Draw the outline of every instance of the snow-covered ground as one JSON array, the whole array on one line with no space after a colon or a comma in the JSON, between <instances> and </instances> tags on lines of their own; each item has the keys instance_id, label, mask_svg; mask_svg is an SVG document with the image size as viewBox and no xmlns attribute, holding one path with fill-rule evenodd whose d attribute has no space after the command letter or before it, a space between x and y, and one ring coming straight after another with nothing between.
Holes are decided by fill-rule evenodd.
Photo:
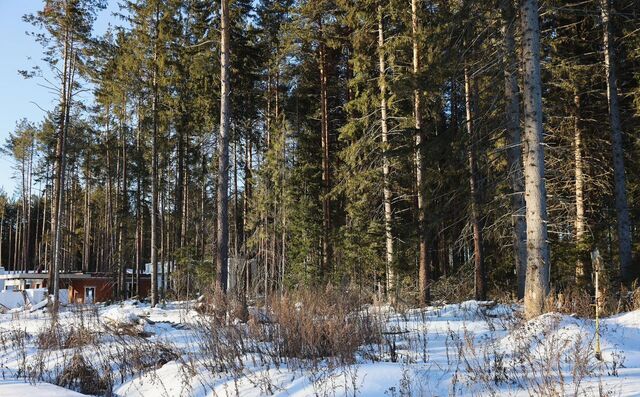
<instances>
[{"instance_id":1,"label":"snow-covered ground","mask_svg":"<svg viewBox=\"0 0 640 397\"><path fill-rule=\"evenodd\" d=\"M111 390L118 396L249 396L270 395L293 396L348 396L553 395L603 395L626 396L640 395L640 310L602 320L602 361L594 358L595 321L557 314L547 314L528 322L522 320L517 305L493 305L472 301L398 313L387 307L368 306L362 310L380 326L380 340L358 347L353 360L311 360L276 357L277 353L269 341L251 341L249 331L240 339L235 334L252 326L236 323L218 330L223 334L210 339L206 335L214 331L204 317L193 309L195 302L173 302L160 309L130 301L107 306L66 307L58 319L58 326L51 328L51 316L44 310L13 312L0 315L0 396L79 396L78 391Z\"/></svg>"}]
</instances>

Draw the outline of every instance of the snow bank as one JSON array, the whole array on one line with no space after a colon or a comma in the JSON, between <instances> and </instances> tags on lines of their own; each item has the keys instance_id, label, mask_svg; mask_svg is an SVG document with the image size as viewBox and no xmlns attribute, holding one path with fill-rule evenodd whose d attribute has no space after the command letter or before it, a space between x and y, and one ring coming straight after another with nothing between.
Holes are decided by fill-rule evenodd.
<instances>
[{"instance_id":1,"label":"snow bank","mask_svg":"<svg viewBox=\"0 0 640 397\"><path fill-rule=\"evenodd\" d=\"M129 397L163 395L193 397L237 394L246 397L257 397L269 394L281 396L340 395L378 396L407 395L469 396L482 395L509 396L552 394L559 395L598 395L600 387L606 395L637 396L640 389L640 310L602 319L602 362L595 359L593 352L595 321L551 312L525 323L518 316L521 306L478 301L441 305L398 312L387 306L365 306L364 310L381 322L383 340L379 345L363 346L348 365L333 367L319 361L316 367L307 367L296 359L277 366L263 360L261 354L249 353L242 356L241 372L219 372L208 354L202 355L202 330L196 325L203 317L192 309L194 302L170 303L161 308L152 308L146 303L127 301L116 305L96 305L100 323L84 324L101 334L105 333L102 324L113 330L139 333L151 349L157 343L165 344L178 354L187 357L195 370L186 371L182 361L174 359L153 361L148 370L117 381L113 389L118 396ZM76 397L80 395L47 384L29 385L14 381L6 393L0 380L0 396L23 396L30 393L35 396ZM17 324L33 335L49 322L47 313L27 313L16 323L15 316L0 314L0 329L12 329ZM0 361L12 374L21 366L19 356L12 352L4 357L0 351ZM122 347L108 337L100 339L100 349L118 352ZM60 313L67 323L77 320L74 310L65 309ZM268 314L261 309L251 307L250 311L257 321ZM269 351L270 347L259 343L256 347ZM577 361L583 361L581 369L575 371Z\"/></svg>"},{"instance_id":2,"label":"snow bank","mask_svg":"<svg viewBox=\"0 0 640 397\"><path fill-rule=\"evenodd\" d=\"M85 395L48 383L41 383L33 384L17 381L12 381L0 380L0 396L5 397L45 396L50 397L81 397Z\"/></svg>"},{"instance_id":3,"label":"snow bank","mask_svg":"<svg viewBox=\"0 0 640 397\"><path fill-rule=\"evenodd\" d=\"M46 288L39 288L37 289L26 289L25 292L26 294L30 304L34 305L46 300L48 292ZM66 290L65 289L64 291L67 296L68 294Z\"/></svg>"},{"instance_id":4,"label":"snow bank","mask_svg":"<svg viewBox=\"0 0 640 397\"><path fill-rule=\"evenodd\" d=\"M105 311L101 313L101 317L104 322L112 326L123 327L137 325L141 323L141 319L138 313L130 307L122 306L114 306L112 307L108 307Z\"/></svg>"},{"instance_id":5,"label":"snow bank","mask_svg":"<svg viewBox=\"0 0 640 397\"><path fill-rule=\"evenodd\" d=\"M24 297L21 291L4 290L0 292L0 305L4 306L4 308L9 309L14 309L22 307L25 305Z\"/></svg>"}]
</instances>

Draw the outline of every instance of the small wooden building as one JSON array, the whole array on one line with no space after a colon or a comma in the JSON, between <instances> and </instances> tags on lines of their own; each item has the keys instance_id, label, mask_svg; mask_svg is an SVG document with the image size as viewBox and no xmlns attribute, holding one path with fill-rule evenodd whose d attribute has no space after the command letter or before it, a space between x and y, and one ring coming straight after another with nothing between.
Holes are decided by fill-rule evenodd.
<instances>
[{"instance_id":1,"label":"small wooden building","mask_svg":"<svg viewBox=\"0 0 640 397\"><path fill-rule=\"evenodd\" d=\"M78 272L76 273L60 273L60 289L68 289L69 294L68 298L70 303L94 303L107 301L115 298L116 284L116 279L115 275L108 273L86 273ZM18 273L1 274L0 278L5 281L5 289L22 290L33 288L47 288L49 273L27 273L22 272ZM146 274L140 274L138 278L139 280L139 295L142 299L149 295L151 280L150 276ZM136 289L135 280L132 274L127 274L126 286L127 290L127 297L131 297L136 295Z\"/></svg>"}]
</instances>

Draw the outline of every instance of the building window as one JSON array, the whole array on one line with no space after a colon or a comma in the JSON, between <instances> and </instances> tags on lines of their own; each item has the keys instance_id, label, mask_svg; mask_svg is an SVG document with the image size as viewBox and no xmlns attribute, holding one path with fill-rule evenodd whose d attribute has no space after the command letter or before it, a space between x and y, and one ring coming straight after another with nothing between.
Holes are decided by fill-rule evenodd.
<instances>
[{"instance_id":1,"label":"building window","mask_svg":"<svg viewBox=\"0 0 640 397\"><path fill-rule=\"evenodd\" d=\"M95 301L95 287L85 287L84 290L84 303L88 304L96 302Z\"/></svg>"}]
</instances>

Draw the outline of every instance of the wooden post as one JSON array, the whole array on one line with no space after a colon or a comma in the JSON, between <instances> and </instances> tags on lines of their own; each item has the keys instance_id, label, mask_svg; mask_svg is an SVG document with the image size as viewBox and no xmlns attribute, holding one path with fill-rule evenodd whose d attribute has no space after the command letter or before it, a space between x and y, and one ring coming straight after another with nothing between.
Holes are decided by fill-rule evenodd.
<instances>
[{"instance_id":1,"label":"wooden post","mask_svg":"<svg viewBox=\"0 0 640 397\"><path fill-rule=\"evenodd\" d=\"M595 356L597 360L602 360L600 340L600 316L601 300L599 284L599 276L601 268L601 257L597 248L592 251L591 256L593 267L595 282L595 350Z\"/></svg>"}]
</instances>

